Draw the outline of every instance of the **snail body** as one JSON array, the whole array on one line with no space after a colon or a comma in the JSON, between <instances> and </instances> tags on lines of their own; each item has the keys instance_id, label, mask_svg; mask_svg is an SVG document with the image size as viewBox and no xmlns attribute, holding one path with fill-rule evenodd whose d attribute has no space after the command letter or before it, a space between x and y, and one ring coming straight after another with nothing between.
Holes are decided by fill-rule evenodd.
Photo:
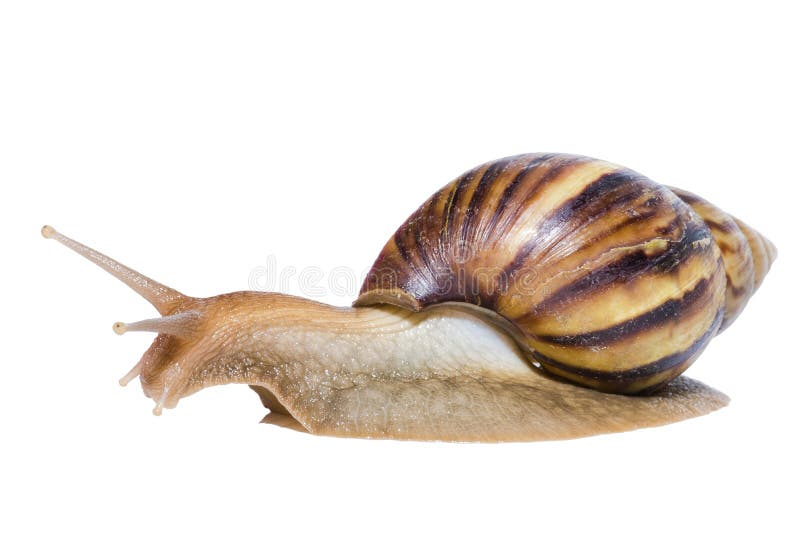
<instances>
[{"instance_id":1,"label":"snail body","mask_svg":"<svg viewBox=\"0 0 800 534\"><path fill-rule=\"evenodd\" d=\"M434 194L397 231L378 256L353 307L337 308L300 298L272 293L242 292L201 299L184 296L46 227L42 231L98 264L147 298L163 317L129 324L115 323L115 331L143 330L159 332L154 343L121 383L139 377L146 395L156 400L155 414L204 387L230 383L249 384L270 410L267 420L291 424L313 433L344 436L473 441L560 439L658 425L707 413L728 403L725 395L680 375L699 355L714 336L734 321L775 260L775 246L756 232L695 195L658 184L624 167L585 157L560 154L529 154L493 161L469 171Z\"/></svg>"}]
</instances>

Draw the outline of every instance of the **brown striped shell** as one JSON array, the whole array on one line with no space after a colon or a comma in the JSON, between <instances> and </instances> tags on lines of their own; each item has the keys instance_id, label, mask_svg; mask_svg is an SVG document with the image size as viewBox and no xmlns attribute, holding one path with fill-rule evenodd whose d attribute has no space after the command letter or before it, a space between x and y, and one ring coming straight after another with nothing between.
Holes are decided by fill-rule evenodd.
<instances>
[{"instance_id":1,"label":"brown striped shell","mask_svg":"<svg viewBox=\"0 0 800 534\"><path fill-rule=\"evenodd\" d=\"M564 154L529 154L500 159L472 169L435 193L401 226L382 251L368 275L355 305L391 304L415 310L442 303L469 303L495 312L535 362L551 372L579 384L610 392L631 393L652 391L684 371L697 358L712 338L735 319L766 274L775 256L775 247L757 232L695 195L662 186L627 168L596 159Z\"/></svg>"}]
</instances>

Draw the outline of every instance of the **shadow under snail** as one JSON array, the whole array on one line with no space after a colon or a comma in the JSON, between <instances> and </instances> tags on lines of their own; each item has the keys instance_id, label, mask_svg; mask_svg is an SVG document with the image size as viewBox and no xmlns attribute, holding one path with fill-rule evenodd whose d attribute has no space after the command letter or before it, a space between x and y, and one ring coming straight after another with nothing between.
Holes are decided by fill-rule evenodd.
<instances>
[{"instance_id":1,"label":"shadow under snail","mask_svg":"<svg viewBox=\"0 0 800 534\"><path fill-rule=\"evenodd\" d=\"M148 300L163 317L113 326L117 334L135 330L159 333L154 342L120 384L139 376L145 394L156 401L155 415L204 387L232 383L251 385L270 412L264 420L324 435L376 438L467 441L514 441L569 438L660 425L708 413L727 404L727 396L699 382L678 376L696 359L712 338L732 323L762 281L777 253L774 245L751 228L691 193L662 186L627 168L589 157L536 153L505 158L473 168L435 193L401 226L380 253L353 306L340 308L289 295L248 291L203 298L186 297L45 226L41 231L102 267Z\"/></svg>"}]
</instances>

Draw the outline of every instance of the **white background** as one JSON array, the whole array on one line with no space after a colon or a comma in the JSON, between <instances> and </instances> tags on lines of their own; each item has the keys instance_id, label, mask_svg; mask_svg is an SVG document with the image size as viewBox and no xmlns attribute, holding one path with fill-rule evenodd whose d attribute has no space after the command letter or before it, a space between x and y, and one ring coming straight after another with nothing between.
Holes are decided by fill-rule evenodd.
<instances>
[{"instance_id":1,"label":"white background","mask_svg":"<svg viewBox=\"0 0 800 534\"><path fill-rule=\"evenodd\" d=\"M798 530L797 333L798 31L788 3L540 3L167 2L19 2L4 2L0 10L0 175L2 182L2 461L0 530L7 532L77 531L94 532L374 531L523 529L540 532L568 531L746 529L775 532ZM530 150L581 153L625 164L655 179L700 193L771 237L781 251L777 264L736 324L713 343L688 373L729 394L731 406L709 416L665 427L565 442L487 445L351 440L316 437L256 423L266 413L251 390L232 386L202 391L156 419L136 382L122 390L116 383L151 342L151 334L113 335L110 324L154 316L150 305L92 265L38 235L45 222L190 295L204 296L247 288L252 272L274 258L278 268L347 267L360 275L405 217L440 186L477 163ZM354 298L325 292L319 299L344 306Z\"/></svg>"}]
</instances>

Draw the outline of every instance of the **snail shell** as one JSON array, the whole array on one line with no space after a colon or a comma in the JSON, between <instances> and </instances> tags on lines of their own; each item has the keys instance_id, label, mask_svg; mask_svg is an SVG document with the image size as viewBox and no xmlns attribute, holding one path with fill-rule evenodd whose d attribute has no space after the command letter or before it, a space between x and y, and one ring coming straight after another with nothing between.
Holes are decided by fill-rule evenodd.
<instances>
[{"instance_id":1,"label":"snail shell","mask_svg":"<svg viewBox=\"0 0 800 534\"><path fill-rule=\"evenodd\" d=\"M493 161L470 170L435 193L403 223L383 249L367 277L355 305L391 304L417 311L438 304L463 302L481 307L507 329L540 367L573 382L607 392L638 393L653 391L684 371L700 354L712 338L734 320L763 279L775 256L775 247L757 232L695 195L660 185L629 169L597 159L563 154L527 154Z\"/></svg>"}]
</instances>

